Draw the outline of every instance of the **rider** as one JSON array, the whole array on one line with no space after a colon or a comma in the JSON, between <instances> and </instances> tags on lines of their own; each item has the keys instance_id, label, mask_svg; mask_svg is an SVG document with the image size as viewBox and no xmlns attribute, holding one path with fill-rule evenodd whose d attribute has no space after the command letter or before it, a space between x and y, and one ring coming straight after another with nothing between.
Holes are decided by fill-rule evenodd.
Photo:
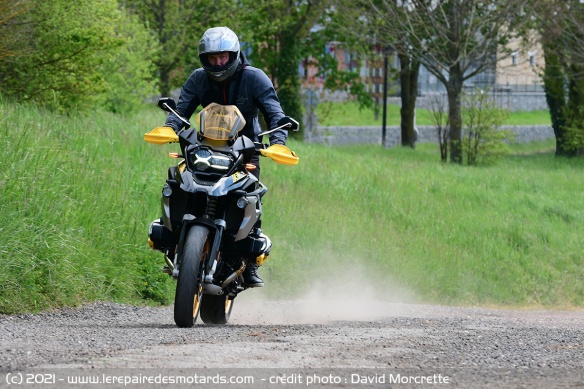
<instances>
[{"instance_id":1,"label":"rider","mask_svg":"<svg viewBox=\"0 0 584 389\"><path fill-rule=\"evenodd\" d=\"M236 105L246 120L246 124L240 133L257 142L262 140L257 137L261 130L258 115L258 110L262 114L269 128L274 128L290 123L295 130L299 123L284 114L272 82L262 70L251 66L241 51L238 36L228 27L215 27L207 30L199 41L199 57L202 67L195 70L183 85L177 105L177 113L189 119L199 105L205 107L213 102L225 105ZM243 274L245 284L250 287L263 287L263 280L257 275L258 265L249 262ZM270 145L285 144L288 132L280 130L269 134ZM172 112L164 123L178 133L185 124ZM257 168L251 171L259 180L259 156L254 156L251 162Z\"/></svg>"}]
</instances>

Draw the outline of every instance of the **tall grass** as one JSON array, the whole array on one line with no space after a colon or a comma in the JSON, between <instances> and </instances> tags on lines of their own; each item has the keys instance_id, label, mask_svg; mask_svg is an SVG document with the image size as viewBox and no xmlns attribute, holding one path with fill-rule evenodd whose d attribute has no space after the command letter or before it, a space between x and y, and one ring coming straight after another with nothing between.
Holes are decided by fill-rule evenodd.
<instances>
[{"instance_id":1,"label":"tall grass","mask_svg":"<svg viewBox=\"0 0 584 389\"><path fill-rule=\"evenodd\" d=\"M264 229L274 242L271 258L260 271L267 284L265 291L277 296L295 296L322 279L332 282L332 289L352 291L375 283L380 297L391 297L396 289L408 291L421 301L442 303L581 306L584 302L584 190L584 161L580 159L555 159L551 153L510 156L496 166L472 168L440 163L436 145L420 145L415 151L401 148L385 149L378 146L332 147L289 141L302 160L294 168L262 160L262 179L270 189L264 200ZM159 192L171 162L165 152L176 150L176 145L156 146L143 142L142 134L164 120L164 113L154 110L127 118L97 111L87 115L60 116L29 106L0 103L0 215L0 313L29 311L96 300L171 302L174 282L161 272L162 258L146 246L148 223L159 215Z\"/></svg>"},{"instance_id":2,"label":"tall grass","mask_svg":"<svg viewBox=\"0 0 584 389\"><path fill-rule=\"evenodd\" d=\"M508 157L497 166L473 168L439 163L438 146L422 145L415 150L400 148L386 149L376 146L338 147L332 148L297 143L292 145L301 158L301 164L295 169L277 166L264 169L264 180L273 192L266 200L265 230L274 235L275 247L269 273L276 282L275 290L283 294L290 292L286 285L305 288L323 279L340 279L335 286L339 290L375 285L379 297L396 297L395 293L406 291L415 299L440 303L516 305L581 306L584 302L584 213L584 159L555 159L552 153ZM351 272L362 273L362 277L353 276Z\"/></svg>"},{"instance_id":3,"label":"tall grass","mask_svg":"<svg viewBox=\"0 0 584 389\"><path fill-rule=\"evenodd\" d=\"M156 199L160 188L164 166L154 158L158 153L139 140L147 128L165 117L135 117L123 118L101 112L94 112L85 116L60 116L32 107L0 102L0 192L0 212L2 219L0 229L0 312L18 312L103 299L126 301L147 297L166 303L170 285L160 274L160 268L146 245L148 222L155 218L158 210Z\"/></svg>"}]
</instances>

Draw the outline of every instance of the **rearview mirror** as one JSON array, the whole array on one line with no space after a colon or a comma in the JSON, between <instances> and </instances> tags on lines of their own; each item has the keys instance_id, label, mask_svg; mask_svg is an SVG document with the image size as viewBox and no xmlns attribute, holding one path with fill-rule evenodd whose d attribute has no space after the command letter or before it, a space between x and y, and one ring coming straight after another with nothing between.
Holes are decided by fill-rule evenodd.
<instances>
[{"instance_id":1,"label":"rearview mirror","mask_svg":"<svg viewBox=\"0 0 584 389\"><path fill-rule=\"evenodd\" d=\"M157 106L163 110L168 112L172 112L172 110L176 110L176 104L173 98L169 97L163 97L158 100Z\"/></svg>"},{"instance_id":2,"label":"rearview mirror","mask_svg":"<svg viewBox=\"0 0 584 389\"><path fill-rule=\"evenodd\" d=\"M163 97L158 100L157 105L158 107L167 112L169 112L175 114L186 126L186 128L190 128L190 122L186 119L179 115L176 111L177 107L175 101L170 97Z\"/></svg>"}]
</instances>

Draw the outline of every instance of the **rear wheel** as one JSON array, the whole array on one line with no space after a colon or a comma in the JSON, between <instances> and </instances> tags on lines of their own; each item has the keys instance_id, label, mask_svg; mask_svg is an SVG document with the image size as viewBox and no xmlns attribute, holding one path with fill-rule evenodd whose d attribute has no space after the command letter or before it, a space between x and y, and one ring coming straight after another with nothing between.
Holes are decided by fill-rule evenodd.
<instances>
[{"instance_id":1,"label":"rear wheel","mask_svg":"<svg viewBox=\"0 0 584 389\"><path fill-rule=\"evenodd\" d=\"M201 226L192 226L188 232L186 237L181 261L179 269L179 273L175 296L174 313L174 319L177 326L182 327L192 327L196 320L202 301L202 281L200 275L201 264L204 264L210 253L210 243L208 239L209 233L208 228Z\"/></svg>"},{"instance_id":2,"label":"rear wheel","mask_svg":"<svg viewBox=\"0 0 584 389\"><path fill-rule=\"evenodd\" d=\"M205 297L201 304L200 311L201 319L205 324L210 324L220 325L228 323L233 306L234 300L229 298L227 295L205 295Z\"/></svg>"}]
</instances>

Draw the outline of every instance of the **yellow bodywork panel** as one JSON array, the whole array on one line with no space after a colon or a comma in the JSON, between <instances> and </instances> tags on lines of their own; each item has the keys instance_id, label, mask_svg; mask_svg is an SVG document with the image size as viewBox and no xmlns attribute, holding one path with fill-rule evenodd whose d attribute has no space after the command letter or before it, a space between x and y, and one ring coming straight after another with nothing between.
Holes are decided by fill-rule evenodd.
<instances>
[{"instance_id":1,"label":"yellow bodywork panel","mask_svg":"<svg viewBox=\"0 0 584 389\"><path fill-rule=\"evenodd\" d=\"M144 140L149 143L156 144L177 143L179 140L178 136L171 127L161 126L162 127L157 127L144 135Z\"/></svg>"},{"instance_id":2,"label":"yellow bodywork panel","mask_svg":"<svg viewBox=\"0 0 584 389\"><path fill-rule=\"evenodd\" d=\"M257 257L256 258L256 263L258 266L262 266L268 259L269 257L269 255L263 254Z\"/></svg>"},{"instance_id":3,"label":"yellow bodywork panel","mask_svg":"<svg viewBox=\"0 0 584 389\"><path fill-rule=\"evenodd\" d=\"M290 150L284 145L275 144L265 149L260 150L260 152L263 156L268 157L275 161L276 163L286 165L295 165L299 163L299 158L294 152Z\"/></svg>"}]
</instances>

